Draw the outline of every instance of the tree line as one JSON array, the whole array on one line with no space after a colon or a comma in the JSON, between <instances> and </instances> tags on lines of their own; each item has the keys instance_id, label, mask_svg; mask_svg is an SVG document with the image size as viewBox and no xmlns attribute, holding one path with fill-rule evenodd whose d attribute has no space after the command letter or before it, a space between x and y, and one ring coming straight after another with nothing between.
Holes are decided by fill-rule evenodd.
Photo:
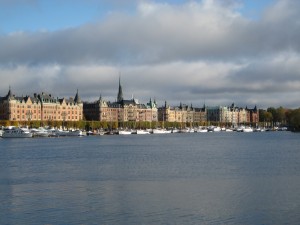
<instances>
[{"instance_id":1,"label":"tree line","mask_svg":"<svg viewBox=\"0 0 300 225\"><path fill-rule=\"evenodd\" d=\"M289 109L281 107L276 108L272 107L270 107L265 110L260 108L259 112L259 118L261 123L264 123L269 125L270 126L286 126L290 128L290 130L295 131L300 131L300 108L296 109Z\"/></svg>"}]
</instances>

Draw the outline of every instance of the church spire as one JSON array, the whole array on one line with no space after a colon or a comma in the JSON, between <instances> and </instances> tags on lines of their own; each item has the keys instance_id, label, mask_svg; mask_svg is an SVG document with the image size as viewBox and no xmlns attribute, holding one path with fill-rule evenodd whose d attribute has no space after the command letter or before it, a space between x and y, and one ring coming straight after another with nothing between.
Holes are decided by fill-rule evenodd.
<instances>
[{"instance_id":1,"label":"church spire","mask_svg":"<svg viewBox=\"0 0 300 225\"><path fill-rule=\"evenodd\" d=\"M9 90L7 95L6 96L7 99L13 99L13 95L11 90L11 86L9 86Z\"/></svg>"},{"instance_id":2,"label":"church spire","mask_svg":"<svg viewBox=\"0 0 300 225\"><path fill-rule=\"evenodd\" d=\"M78 93L78 89L77 88L77 92L74 99L74 102L79 103L81 103L81 100Z\"/></svg>"},{"instance_id":3,"label":"church spire","mask_svg":"<svg viewBox=\"0 0 300 225\"><path fill-rule=\"evenodd\" d=\"M121 80L120 74L119 76L119 87L117 99L117 102L121 102L123 99L123 94L122 89L121 82L120 78Z\"/></svg>"}]
</instances>

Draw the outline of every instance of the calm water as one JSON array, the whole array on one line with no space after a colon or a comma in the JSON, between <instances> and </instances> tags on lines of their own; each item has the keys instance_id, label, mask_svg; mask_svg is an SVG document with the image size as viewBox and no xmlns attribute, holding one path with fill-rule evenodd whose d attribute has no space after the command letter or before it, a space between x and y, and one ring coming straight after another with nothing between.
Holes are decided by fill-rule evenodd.
<instances>
[{"instance_id":1,"label":"calm water","mask_svg":"<svg viewBox=\"0 0 300 225\"><path fill-rule=\"evenodd\" d=\"M173 224L299 224L300 220L300 135L288 132L267 132L263 133L219 133L113 136L73 138L27 139L0 139L0 224Z\"/></svg>"}]
</instances>

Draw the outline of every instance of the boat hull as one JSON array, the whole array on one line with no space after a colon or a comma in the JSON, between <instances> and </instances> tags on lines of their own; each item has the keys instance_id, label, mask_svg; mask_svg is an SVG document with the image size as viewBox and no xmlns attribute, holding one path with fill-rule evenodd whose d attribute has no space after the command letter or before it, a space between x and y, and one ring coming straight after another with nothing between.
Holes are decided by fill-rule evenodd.
<instances>
[{"instance_id":1,"label":"boat hull","mask_svg":"<svg viewBox=\"0 0 300 225\"><path fill-rule=\"evenodd\" d=\"M32 133L24 131L20 129L14 129L10 130L5 130L2 135L2 138L32 138Z\"/></svg>"}]
</instances>

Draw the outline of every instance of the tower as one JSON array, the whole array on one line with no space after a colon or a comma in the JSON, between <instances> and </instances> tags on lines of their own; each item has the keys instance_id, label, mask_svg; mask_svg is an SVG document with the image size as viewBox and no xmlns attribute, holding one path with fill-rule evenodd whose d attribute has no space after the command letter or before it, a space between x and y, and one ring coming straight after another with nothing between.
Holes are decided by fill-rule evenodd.
<instances>
[{"instance_id":1,"label":"tower","mask_svg":"<svg viewBox=\"0 0 300 225\"><path fill-rule=\"evenodd\" d=\"M76 103L81 103L81 100L78 93L78 89L77 88L77 92L75 96L74 101Z\"/></svg>"},{"instance_id":2,"label":"tower","mask_svg":"<svg viewBox=\"0 0 300 225\"><path fill-rule=\"evenodd\" d=\"M121 102L123 99L123 95L122 88L121 84L120 77L119 75L119 87L117 99L117 102Z\"/></svg>"}]
</instances>

